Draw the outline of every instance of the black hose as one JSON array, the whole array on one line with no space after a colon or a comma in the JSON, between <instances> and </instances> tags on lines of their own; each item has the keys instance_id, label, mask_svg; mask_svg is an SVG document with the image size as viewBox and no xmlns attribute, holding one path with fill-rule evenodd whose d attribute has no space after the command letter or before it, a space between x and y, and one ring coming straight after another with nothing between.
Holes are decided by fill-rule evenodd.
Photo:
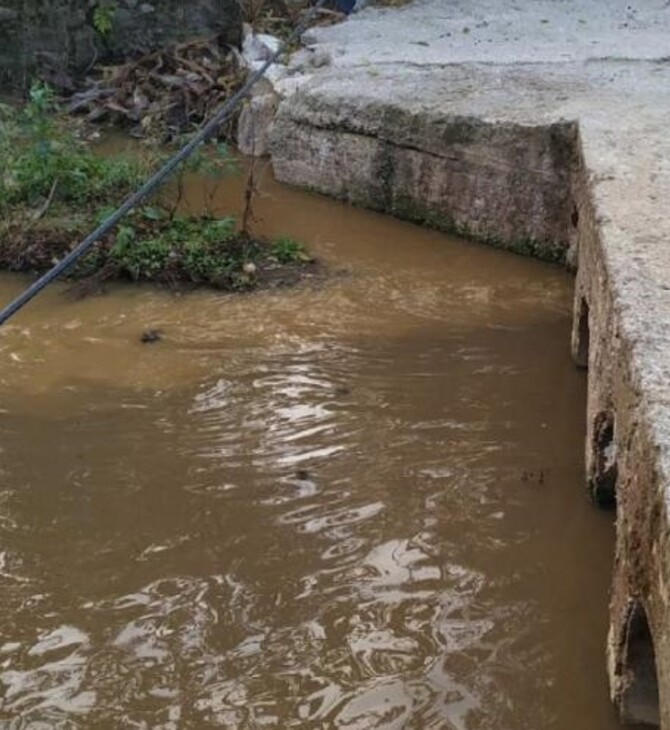
<instances>
[{"instance_id":1,"label":"black hose","mask_svg":"<svg viewBox=\"0 0 670 730\"><path fill-rule=\"evenodd\" d=\"M246 82L194 136L190 141L137 190L124 201L116 211L107 218L87 237L51 269L34 282L17 297L0 311L0 326L21 309L48 285L62 274L89 250L94 244L111 230L123 217L155 191L180 164L194 153L199 146L216 135L219 128L231 115L236 108L249 94L255 85L293 42L301 35L326 0L318 0L304 18L280 46L257 71L250 76Z\"/></svg>"}]
</instances>

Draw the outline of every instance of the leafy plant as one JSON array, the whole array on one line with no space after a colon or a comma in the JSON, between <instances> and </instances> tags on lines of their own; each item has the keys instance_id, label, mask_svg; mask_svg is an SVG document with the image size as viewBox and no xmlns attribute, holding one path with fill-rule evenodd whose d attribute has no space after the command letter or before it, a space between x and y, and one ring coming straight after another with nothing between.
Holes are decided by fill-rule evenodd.
<instances>
[{"instance_id":1,"label":"leafy plant","mask_svg":"<svg viewBox=\"0 0 670 730\"><path fill-rule=\"evenodd\" d=\"M132 245L119 250L112 249L111 256L121 264L121 268L129 273L133 279L152 279L165 269L171 255L171 245L162 237L158 237L134 241Z\"/></svg>"},{"instance_id":2,"label":"leafy plant","mask_svg":"<svg viewBox=\"0 0 670 730\"><path fill-rule=\"evenodd\" d=\"M154 279L171 268L177 268L194 282L211 281L242 266L238 251L230 247L236 235L234 218L215 219L200 217L177 216L171 219L168 211L156 206L147 206L135 212L128 222L119 225L110 254L110 258L120 273L126 273L133 279Z\"/></svg>"},{"instance_id":3,"label":"leafy plant","mask_svg":"<svg viewBox=\"0 0 670 730\"><path fill-rule=\"evenodd\" d=\"M117 2L106 1L108 2L101 2L94 8L93 15L93 26L102 38L106 38L112 33L117 7Z\"/></svg>"},{"instance_id":4,"label":"leafy plant","mask_svg":"<svg viewBox=\"0 0 670 730\"><path fill-rule=\"evenodd\" d=\"M298 241L289 236L282 236L275 239L271 248L271 254L281 263L290 263L300 261L305 261L309 260L304 248Z\"/></svg>"},{"instance_id":5,"label":"leafy plant","mask_svg":"<svg viewBox=\"0 0 670 730\"><path fill-rule=\"evenodd\" d=\"M36 82L30 89L28 102L20 112L4 106L0 113L0 211L10 206L25 206L32 207L45 200L51 203L90 203L125 194L137 186L143 178L145 171L140 162L120 157L108 159L93 155L60 120L54 93L48 85Z\"/></svg>"},{"instance_id":6,"label":"leafy plant","mask_svg":"<svg viewBox=\"0 0 670 730\"><path fill-rule=\"evenodd\" d=\"M62 121L54 93L47 85L40 83L32 87L25 107L20 110L0 103L0 265L17 270L43 270L71 250L73 244L114 212L120 201L139 186L164 153L144 154L132 159L120 156L104 157L93 152L79 140L71 125ZM301 244L289 237L278 238L270 247L256 241L230 217L215 217L213 213L215 188L224 177L237 171L237 163L226 144L212 143L202 147L180 171L175 188L132 211L79 262L72 273L77 277L90 277L93 284L113 275L170 283L189 281L235 290L253 289L261 278L262 270L256 265L272 256L283 264L309 260ZM182 210L186 174L205 176L214 186L208 189L204 214L187 214ZM247 184L247 193L251 198L256 186Z\"/></svg>"}]
</instances>

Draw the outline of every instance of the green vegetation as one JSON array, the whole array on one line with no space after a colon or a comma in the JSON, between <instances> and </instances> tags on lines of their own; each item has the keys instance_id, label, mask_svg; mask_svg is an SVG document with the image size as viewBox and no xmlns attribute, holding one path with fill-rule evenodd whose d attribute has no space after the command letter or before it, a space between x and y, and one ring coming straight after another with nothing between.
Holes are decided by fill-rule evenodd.
<instances>
[{"instance_id":1,"label":"green vegetation","mask_svg":"<svg viewBox=\"0 0 670 730\"><path fill-rule=\"evenodd\" d=\"M0 267L12 270L45 271L105 219L130 192L137 188L166 153L149 152L138 157L104 157L93 153L59 118L54 95L47 85L39 84L32 87L27 105L22 110L0 105ZM247 231L239 231L234 217L216 217L213 212L217 185L228 175L237 173L236 163L225 144L213 143L187 161L161 196L130 213L119 226L82 259L70 274L77 278L93 278L94 282L109 278L155 281L175 286L181 283L208 285L233 291L248 290L262 284L278 285L295 281L295 277L282 278L282 268L298 269L311 261L300 244L287 236L266 244L251 237ZM186 175L195 173L208 178L204 212L185 214Z\"/></svg>"},{"instance_id":2,"label":"green vegetation","mask_svg":"<svg viewBox=\"0 0 670 730\"><path fill-rule=\"evenodd\" d=\"M294 239L288 236L282 236L275 239L271 247L271 254L281 263L289 263L310 260L305 251L304 247Z\"/></svg>"},{"instance_id":3,"label":"green vegetation","mask_svg":"<svg viewBox=\"0 0 670 730\"><path fill-rule=\"evenodd\" d=\"M94 155L70 133L56 122L56 106L52 90L42 83L32 87L28 103L21 112L4 105L0 106L0 213L6 215L8 210L20 206L34 206L40 201L49 200L50 204L56 200L65 204L85 204L128 193L141 182L144 171L141 163L127 159L107 160Z\"/></svg>"},{"instance_id":4,"label":"green vegetation","mask_svg":"<svg viewBox=\"0 0 670 730\"><path fill-rule=\"evenodd\" d=\"M231 217L220 219L176 215L170 219L168 212L155 206L147 206L131 214L127 222L119 226L114 242L109 251L107 265L114 267L116 274L126 275L134 280L190 281L199 284L208 283L232 290L253 289L254 281L245 268L262 250L261 245L237 234L235 220Z\"/></svg>"},{"instance_id":5,"label":"green vegetation","mask_svg":"<svg viewBox=\"0 0 670 730\"><path fill-rule=\"evenodd\" d=\"M117 6L116 2L110 1L104 1L98 3L95 7L93 13L93 26L102 38L107 38L111 33L113 28L115 15L117 10Z\"/></svg>"}]
</instances>

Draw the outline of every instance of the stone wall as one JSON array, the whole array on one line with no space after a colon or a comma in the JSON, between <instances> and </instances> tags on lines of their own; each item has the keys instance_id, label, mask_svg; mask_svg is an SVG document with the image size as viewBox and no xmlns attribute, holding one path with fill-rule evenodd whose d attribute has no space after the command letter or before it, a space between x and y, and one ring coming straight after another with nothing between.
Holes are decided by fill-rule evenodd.
<instances>
[{"instance_id":1,"label":"stone wall","mask_svg":"<svg viewBox=\"0 0 670 730\"><path fill-rule=\"evenodd\" d=\"M151 51L170 41L201 35L217 35L222 43L238 45L241 38L241 19L239 0L153 0L146 2L138 0L0 0L0 87L13 89L24 88L37 73L66 76L63 72L78 74L84 72L98 61L114 60ZM95 27L94 14L100 5L112 22L110 32L100 33Z\"/></svg>"}]
</instances>

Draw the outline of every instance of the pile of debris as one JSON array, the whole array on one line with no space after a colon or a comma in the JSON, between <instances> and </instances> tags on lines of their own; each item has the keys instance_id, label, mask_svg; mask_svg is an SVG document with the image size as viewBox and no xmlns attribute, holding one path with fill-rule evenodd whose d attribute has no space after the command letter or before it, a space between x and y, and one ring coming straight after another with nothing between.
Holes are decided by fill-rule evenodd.
<instances>
[{"instance_id":1,"label":"pile of debris","mask_svg":"<svg viewBox=\"0 0 670 730\"><path fill-rule=\"evenodd\" d=\"M218 37L196 39L173 45L120 65L97 67L95 77L87 79L84 90L73 94L68 105L69 112L84 115L89 122L105 122L124 128L133 136L152 138L160 142L169 141L199 125L219 108L222 103L239 89L250 71L256 70L280 46L280 38L298 23L311 4L309 0L302 0L289 6L282 0L274 0L273 4L260 2L253 26L245 23L245 40L241 50L220 44ZM323 8L314 20L315 25L330 24L342 19L344 14ZM228 128L222 130L222 137L231 137L237 120L231 119ZM286 67L272 68L268 80L285 73ZM271 28L273 33L258 33Z\"/></svg>"},{"instance_id":2,"label":"pile of debris","mask_svg":"<svg viewBox=\"0 0 670 730\"><path fill-rule=\"evenodd\" d=\"M88 80L88 88L72 96L68 106L69 113L85 114L89 122L105 121L128 129L133 136L152 137L165 141L188 130L210 116L231 95L242 85L248 72L241 55L234 49L220 47L216 38L194 40L171 46L122 65L102 67L99 78Z\"/></svg>"}]
</instances>

